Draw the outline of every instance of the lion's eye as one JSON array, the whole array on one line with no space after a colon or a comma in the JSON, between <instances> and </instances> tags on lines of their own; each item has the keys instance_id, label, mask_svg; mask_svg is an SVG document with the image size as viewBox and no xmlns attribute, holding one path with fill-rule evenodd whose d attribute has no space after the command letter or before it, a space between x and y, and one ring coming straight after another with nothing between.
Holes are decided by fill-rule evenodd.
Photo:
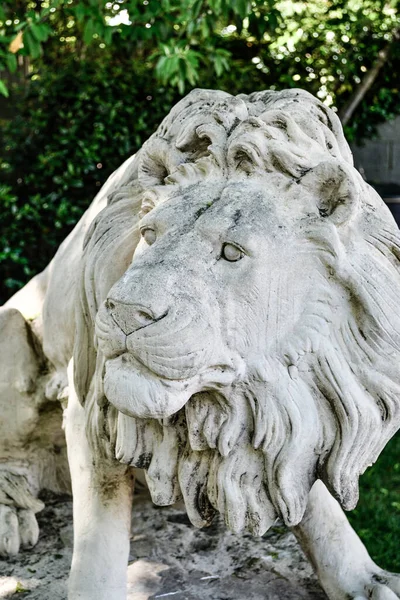
<instances>
[{"instance_id":1,"label":"lion's eye","mask_svg":"<svg viewBox=\"0 0 400 600\"><path fill-rule=\"evenodd\" d=\"M239 261L242 257L243 259L244 254L243 250L234 244L227 243L223 245L221 256L226 260L230 262L234 262Z\"/></svg>"},{"instance_id":2,"label":"lion's eye","mask_svg":"<svg viewBox=\"0 0 400 600\"><path fill-rule=\"evenodd\" d=\"M155 230L150 228L144 228L141 230L141 234L147 244L150 245L154 244L155 241L157 236Z\"/></svg>"}]
</instances>

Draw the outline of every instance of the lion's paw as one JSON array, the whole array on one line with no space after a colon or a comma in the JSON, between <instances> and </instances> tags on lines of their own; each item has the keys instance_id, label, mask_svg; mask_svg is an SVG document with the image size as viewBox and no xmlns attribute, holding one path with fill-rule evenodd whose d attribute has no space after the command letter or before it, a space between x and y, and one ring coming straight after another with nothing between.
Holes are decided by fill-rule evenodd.
<instances>
[{"instance_id":1,"label":"lion's paw","mask_svg":"<svg viewBox=\"0 0 400 600\"><path fill-rule=\"evenodd\" d=\"M19 509L4 505L0 505L0 556L6 557L15 555L19 552L20 548L32 548L37 543L39 534L39 529L35 515L33 511L28 509Z\"/></svg>"},{"instance_id":2,"label":"lion's paw","mask_svg":"<svg viewBox=\"0 0 400 600\"><path fill-rule=\"evenodd\" d=\"M26 478L22 475L3 471L0 474L0 556L6 557L15 555L19 552L20 548L31 548L38 542L39 529L35 515L38 512L43 509L44 505L41 501L34 497L30 491Z\"/></svg>"},{"instance_id":3,"label":"lion's paw","mask_svg":"<svg viewBox=\"0 0 400 600\"><path fill-rule=\"evenodd\" d=\"M389 573L382 571L381 573L372 575L370 582L364 586L363 593L354 595L351 594L347 596L348 600L399 600L400 596L400 575Z\"/></svg>"}]
</instances>

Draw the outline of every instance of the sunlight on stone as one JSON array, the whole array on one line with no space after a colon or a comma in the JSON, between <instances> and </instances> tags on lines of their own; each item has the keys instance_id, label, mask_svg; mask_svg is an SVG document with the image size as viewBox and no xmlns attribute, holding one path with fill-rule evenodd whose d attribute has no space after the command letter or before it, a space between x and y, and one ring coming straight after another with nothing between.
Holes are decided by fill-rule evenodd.
<instances>
[{"instance_id":1,"label":"sunlight on stone","mask_svg":"<svg viewBox=\"0 0 400 600\"><path fill-rule=\"evenodd\" d=\"M19 579L14 578L16 577L0 577L0 598L9 598L11 594L20 593L25 592L25 587L24 583ZM32 586L33 579L28 583L30 584L29 589L37 586Z\"/></svg>"},{"instance_id":2,"label":"sunlight on stone","mask_svg":"<svg viewBox=\"0 0 400 600\"><path fill-rule=\"evenodd\" d=\"M128 600L147 600L156 593L159 588L161 581L159 573L168 569L169 567L165 565L140 559L141 560L136 561L128 566Z\"/></svg>"}]
</instances>

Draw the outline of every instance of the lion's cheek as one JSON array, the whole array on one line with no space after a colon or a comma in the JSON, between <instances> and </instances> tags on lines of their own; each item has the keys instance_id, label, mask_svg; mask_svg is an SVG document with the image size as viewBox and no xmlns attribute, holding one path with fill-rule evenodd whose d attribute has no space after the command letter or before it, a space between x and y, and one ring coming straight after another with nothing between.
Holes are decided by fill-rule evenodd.
<instances>
[{"instance_id":1,"label":"lion's cheek","mask_svg":"<svg viewBox=\"0 0 400 600\"><path fill-rule=\"evenodd\" d=\"M195 389L187 381L170 381L162 379L154 375L145 367L136 361L125 362L123 356L105 362L104 392L107 398L119 411L131 417L144 418L162 418L170 416L179 411L194 393Z\"/></svg>"}]
</instances>

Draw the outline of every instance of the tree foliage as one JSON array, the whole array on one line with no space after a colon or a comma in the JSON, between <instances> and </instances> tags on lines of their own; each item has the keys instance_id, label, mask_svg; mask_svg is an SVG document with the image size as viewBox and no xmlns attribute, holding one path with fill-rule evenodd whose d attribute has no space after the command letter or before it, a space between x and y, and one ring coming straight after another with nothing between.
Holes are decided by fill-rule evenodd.
<instances>
[{"instance_id":1,"label":"tree foliage","mask_svg":"<svg viewBox=\"0 0 400 600\"><path fill-rule=\"evenodd\" d=\"M234 93L289 87L304 87L330 106L343 109L372 70L380 53L387 50L385 61L346 128L347 137L357 140L372 134L377 123L400 113L397 75L400 67L400 49L397 41L399 17L395 0L217 0L20 0L3 0L0 10L0 94L7 95L15 117L12 122L2 123L0 156L2 224L0 232L1 295L3 299L43 267L108 175L148 137L175 101L194 86L218 88Z\"/></svg>"},{"instance_id":2,"label":"tree foliage","mask_svg":"<svg viewBox=\"0 0 400 600\"><path fill-rule=\"evenodd\" d=\"M127 157L138 149L152 132L178 98L173 89L155 88L153 79L145 67L136 69L134 83L128 63L114 59L97 64L87 60L77 72L73 60L59 73L50 72L32 83L13 122L3 129L2 185L0 189L1 217L0 240L0 267L2 272L0 294L4 299L47 264L58 246L73 227L105 180Z\"/></svg>"}]
</instances>

